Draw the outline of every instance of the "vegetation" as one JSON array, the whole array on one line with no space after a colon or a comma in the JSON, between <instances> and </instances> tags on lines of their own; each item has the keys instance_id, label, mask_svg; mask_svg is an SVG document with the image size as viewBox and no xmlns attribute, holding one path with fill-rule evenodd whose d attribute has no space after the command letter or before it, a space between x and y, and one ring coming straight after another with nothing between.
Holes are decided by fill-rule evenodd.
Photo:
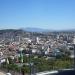
<instances>
[{"instance_id":1,"label":"vegetation","mask_svg":"<svg viewBox=\"0 0 75 75\"><path fill-rule=\"evenodd\" d=\"M35 58L34 59L32 55L29 61L29 57L24 56L23 59L24 59L24 63L28 63L27 62L29 63L30 60L34 65L31 66L35 69L37 69L35 70L39 72L42 71L50 70L59 69L72 68L74 63L74 60L66 56L66 57L59 58L52 60L54 59L50 59L46 60L46 57ZM7 69L12 70L20 72L20 69L26 73L29 73L30 71L30 66L28 65L24 65L21 67L19 67L15 62L14 64L10 58L9 59L10 64L9 62L9 64L5 63L3 65L4 68L9 68ZM5 65L6 65L6 66L5 67Z\"/></svg>"}]
</instances>

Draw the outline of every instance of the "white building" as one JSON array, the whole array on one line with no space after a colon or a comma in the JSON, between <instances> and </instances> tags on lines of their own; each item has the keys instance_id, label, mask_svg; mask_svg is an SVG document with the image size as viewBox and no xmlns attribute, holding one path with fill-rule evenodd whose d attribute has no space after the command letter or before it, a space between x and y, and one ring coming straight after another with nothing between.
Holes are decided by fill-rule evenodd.
<instances>
[{"instance_id":1,"label":"white building","mask_svg":"<svg viewBox=\"0 0 75 75\"><path fill-rule=\"evenodd\" d=\"M74 35L73 44L75 44L75 37Z\"/></svg>"},{"instance_id":2,"label":"white building","mask_svg":"<svg viewBox=\"0 0 75 75\"><path fill-rule=\"evenodd\" d=\"M0 52L0 56L3 56L3 54L4 53Z\"/></svg>"},{"instance_id":3,"label":"white building","mask_svg":"<svg viewBox=\"0 0 75 75\"><path fill-rule=\"evenodd\" d=\"M38 37L37 36L36 41L39 45L40 41L40 38Z\"/></svg>"}]
</instances>

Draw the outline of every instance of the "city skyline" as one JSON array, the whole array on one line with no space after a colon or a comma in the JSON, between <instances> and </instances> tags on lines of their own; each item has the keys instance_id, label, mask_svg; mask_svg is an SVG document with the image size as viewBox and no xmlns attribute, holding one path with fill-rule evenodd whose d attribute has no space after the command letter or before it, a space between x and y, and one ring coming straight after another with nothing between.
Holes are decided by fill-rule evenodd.
<instances>
[{"instance_id":1,"label":"city skyline","mask_svg":"<svg viewBox=\"0 0 75 75\"><path fill-rule=\"evenodd\" d=\"M75 17L75 0L0 0L0 29L13 29L26 28L30 27L31 28L38 28L47 29L58 30L75 29L75 21L74 23Z\"/></svg>"}]
</instances>

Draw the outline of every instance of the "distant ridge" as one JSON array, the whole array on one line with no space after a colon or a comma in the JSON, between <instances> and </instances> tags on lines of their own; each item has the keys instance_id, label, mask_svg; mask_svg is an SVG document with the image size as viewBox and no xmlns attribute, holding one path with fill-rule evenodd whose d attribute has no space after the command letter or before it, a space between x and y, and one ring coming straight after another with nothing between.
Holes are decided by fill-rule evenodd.
<instances>
[{"instance_id":1,"label":"distant ridge","mask_svg":"<svg viewBox=\"0 0 75 75\"><path fill-rule=\"evenodd\" d=\"M29 32L75 32L75 29L70 29L60 30L56 30L48 29L36 28L32 28L29 27L25 28L20 28L23 30Z\"/></svg>"},{"instance_id":2,"label":"distant ridge","mask_svg":"<svg viewBox=\"0 0 75 75\"><path fill-rule=\"evenodd\" d=\"M39 32L37 33L42 32L75 32L75 29L71 29L61 30L54 30L48 29L36 28L27 27L27 28L14 29L1 29L0 32L3 32L1 31L5 32L9 31L7 32L14 31L20 31L33 32Z\"/></svg>"},{"instance_id":3,"label":"distant ridge","mask_svg":"<svg viewBox=\"0 0 75 75\"><path fill-rule=\"evenodd\" d=\"M51 32L55 30L52 30L39 28L32 28L29 27L25 28L21 28L22 30L30 32Z\"/></svg>"}]
</instances>

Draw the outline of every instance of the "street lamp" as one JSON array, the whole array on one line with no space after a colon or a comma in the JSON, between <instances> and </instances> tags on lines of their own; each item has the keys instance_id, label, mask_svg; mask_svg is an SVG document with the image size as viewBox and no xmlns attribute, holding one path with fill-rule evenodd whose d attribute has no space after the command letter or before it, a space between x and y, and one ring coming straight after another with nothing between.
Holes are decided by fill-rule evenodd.
<instances>
[{"instance_id":1,"label":"street lamp","mask_svg":"<svg viewBox=\"0 0 75 75\"><path fill-rule=\"evenodd\" d=\"M20 59L21 57L20 61L20 65L22 65L23 61L23 56L22 52L24 49L23 48L19 48L20 54ZM20 74L21 72L21 67L20 69Z\"/></svg>"},{"instance_id":2,"label":"street lamp","mask_svg":"<svg viewBox=\"0 0 75 75\"><path fill-rule=\"evenodd\" d=\"M21 48L19 49L20 53L21 61L19 62L23 63L23 56L22 51L25 49Z\"/></svg>"}]
</instances>

